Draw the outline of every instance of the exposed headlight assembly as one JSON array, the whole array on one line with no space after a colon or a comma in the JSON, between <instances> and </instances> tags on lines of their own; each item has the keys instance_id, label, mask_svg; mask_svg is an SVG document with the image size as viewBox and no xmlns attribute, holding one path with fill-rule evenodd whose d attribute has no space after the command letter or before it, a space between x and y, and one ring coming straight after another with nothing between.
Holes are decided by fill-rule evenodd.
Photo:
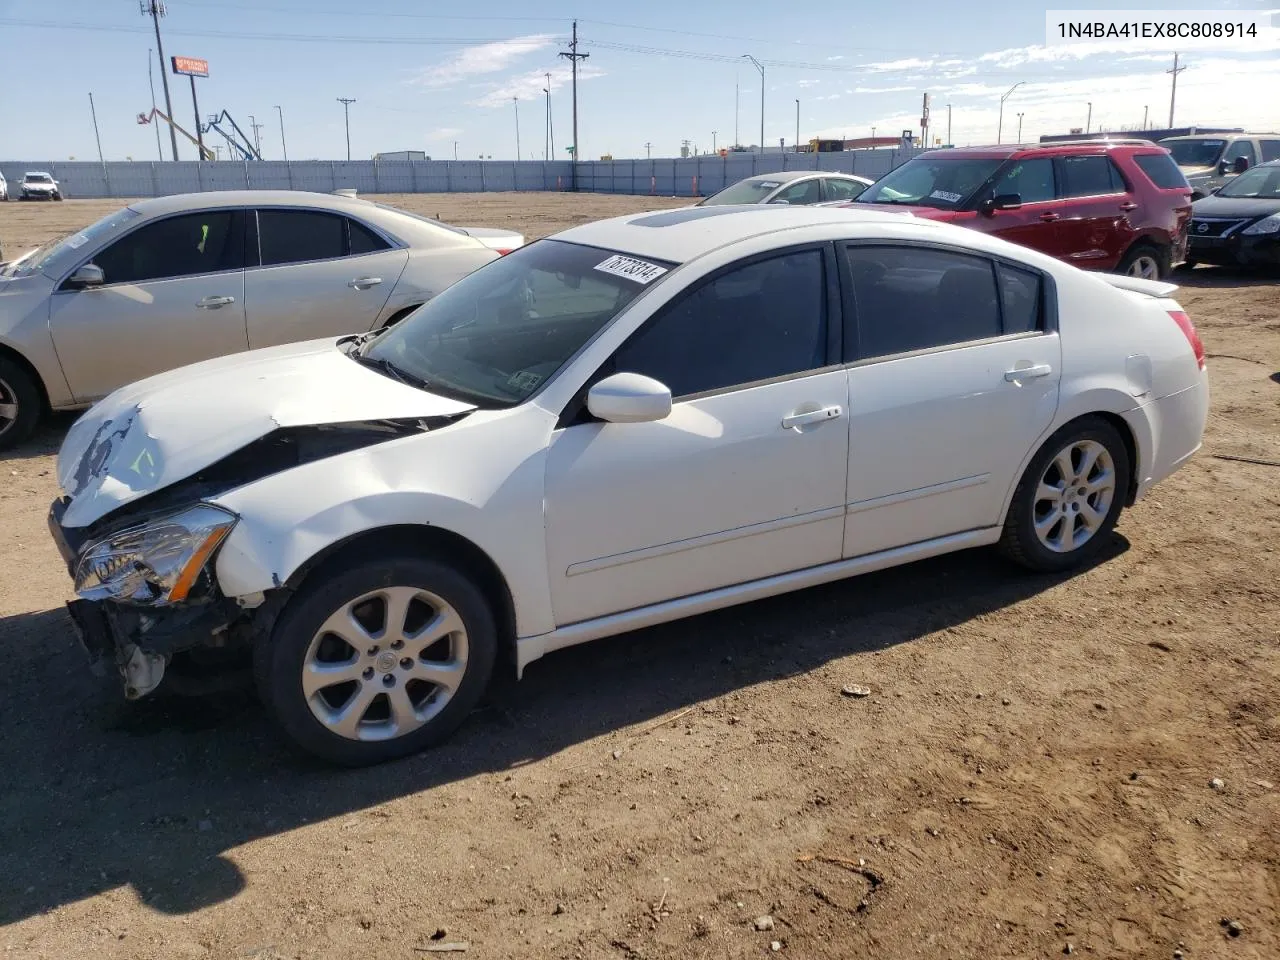
<instances>
[{"instance_id":1,"label":"exposed headlight assembly","mask_svg":"<svg viewBox=\"0 0 1280 960\"><path fill-rule=\"evenodd\" d=\"M238 518L228 511L208 504L201 505L127 529L87 546L78 560L75 576L75 593L87 600L111 599L133 603L159 605L181 602L186 599L212 554L234 526Z\"/></svg>"},{"instance_id":2,"label":"exposed headlight assembly","mask_svg":"<svg viewBox=\"0 0 1280 960\"><path fill-rule=\"evenodd\" d=\"M1280 212L1266 217L1258 221L1241 231L1245 235L1259 235L1270 234L1280 232Z\"/></svg>"}]
</instances>

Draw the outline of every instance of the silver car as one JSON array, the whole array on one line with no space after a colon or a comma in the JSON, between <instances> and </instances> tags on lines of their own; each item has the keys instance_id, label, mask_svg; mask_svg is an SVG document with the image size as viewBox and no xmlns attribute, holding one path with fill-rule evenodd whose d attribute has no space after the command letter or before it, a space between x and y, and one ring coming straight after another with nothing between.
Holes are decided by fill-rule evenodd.
<instances>
[{"instance_id":1,"label":"silver car","mask_svg":"<svg viewBox=\"0 0 1280 960\"><path fill-rule=\"evenodd\" d=\"M0 266L0 450L28 437L43 411L85 407L120 386L186 364L260 347L367 331L393 323L466 274L524 242L520 234L489 230L469 232L367 200L302 192L236 191L182 195L139 201L70 236Z\"/></svg>"},{"instance_id":2,"label":"silver car","mask_svg":"<svg viewBox=\"0 0 1280 960\"><path fill-rule=\"evenodd\" d=\"M797 205L810 205L826 202L840 202L854 199L875 182L864 177L830 171L792 171L748 177L701 201L698 206L729 204L752 204L763 203Z\"/></svg>"}]
</instances>

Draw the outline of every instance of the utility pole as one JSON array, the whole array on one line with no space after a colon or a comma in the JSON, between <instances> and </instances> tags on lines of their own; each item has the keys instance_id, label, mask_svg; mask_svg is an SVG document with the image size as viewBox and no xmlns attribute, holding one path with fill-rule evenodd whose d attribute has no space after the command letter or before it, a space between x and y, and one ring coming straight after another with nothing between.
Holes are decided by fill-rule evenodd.
<instances>
[{"instance_id":1,"label":"utility pole","mask_svg":"<svg viewBox=\"0 0 1280 960\"><path fill-rule=\"evenodd\" d=\"M263 125L256 122L254 115L249 115L250 125L253 131L255 152L258 154L259 159L261 159L261 153L259 131Z\"/></svg>"},{"instance_id":2,"label":"utility pole","mask_svg":"<svg viewBox=\"0 0 1280 960\"><path fill-rule=\"evenodd\" d=\"M142 14L152 16L155 32L159 59L161 67L162 83L166 107L166 113L171 122L173 117L170 94L165 65L165 59L159 25L159 18L167 13L164 3L159 0L140 0L140 10ZM170 121L169 128L173 161L178 161L178 149L175 129Z\"/></svg>"},{"instance_id":3,"label":"utility pole","mask_svg":"<svg viewBox=\"0 0 1280 960\"><path fill-rule=\"evenodd\" d=\"M572 27L572 36L569 51L559 52L558 56L570 59L572 71L572 135L573 139L572 150L572 181L573 189L577 191L577 181L578 161L581 154L578 130L577 86L578 61L587 59L590 54L578 52L577 23L575 18Z\"/></svg>"},{"instance_id":4,"label":"utility pole","mask_svg":"<svg viewBox=\"0 0 1280 960\"><path fill-rule=\"evenodd\" d=\"M516 154L517 162L521 158L519 125L518 110L518 97L514 96L512 98L515 111Z\"/></svg>"},{"instance_id":5,"label":"utility pole","mask_svg":"<svg viewBox=\"0 0 1280 960\"><path fill-rule=\"evenodd\" d=\"M739 82L735 78L735 116L734 139L733 147L740 146L739 131L739 119L740 115L739 98Z\"/></svg>"},{"instance_id":6,"label":"utility pole","mask_svg":"<svg viewBox=\"0 0 1280 960\"><path fill-rule=\"evenodd\" d=\"M1173 129L1174 121L1174 114L1176 98L1176 87L1178 74L1188 69L1185 66L1179 67L1179 54L1175 51L1174 58L1174 64L1172 69L1165 72L1172 75L1172 83L1169 118L1169 128Z\"/></svg>"},{"instance_id":7,"label":"utility pole","mask_svg":"<svg viewBox=\"0 0 1280 960\"><path fill-rule=\"evenodd\" d=\"M1142 129L1145 131L1149 128L1148 127L1149 105L1144 105L1144 116Z\"/></svg>"},{"instance_id":8,"label":"utility pole","mask_svg":"<svg viewBox=\"0 0 1280 960\"><path fill-rule=\"evenodd\" d=\"M453 143L453 158L456 162L458 158L457 153L457 149L458 141L454 140Z\"/></svg>"},{"instance_id":9,"label":"utility pole","mask_svg":"<svg viewBox=\"0 0 1280 960\"><path fill-rule=\"evenodd\" d=\"M546 97L546 109L545 126L544 149L544 161L549 161L552 155L553 149L551 145L551 103L550 99L551 93L551 75L548 71L545 75L547 85L542 89Z\"/></svg>"},{"instance_id":10,"label":"utility pole","mask_svg":"<svg viewBox=\"0 0 1280 960\"><path fill-rule=\"evenodd\" d=\"M799 141L800 119L800 102L798 98L795 100L796 106L796 119L795 142L795 152L799 153Z\"/></svg>"},{"instance_id":11,"label":"utility pole","mask_svg":"<svg viewBox=\"0 0 1280 960\"><path fill-rule=\"evenodd\" d=\"M1087 117L1086 121L1085 134L1088 135L1091 130L1091 121L1092 103L1087 101Z\"/></svg>"},{"instance_id":12,"label":"utility pole","mask_svg":"<svg viewBox=\"0 0 1280 960\"><path fill-rule=\"evenodd\" d=\"M100 163L104 162L103 157L96 115L96 110L94 104L92 92L89 92L89 99L91 108L91 112L99 156Z\"/></svg>"},{"instance_id":13,"label":"utility pole","mask_svg":"<svg viewBox=\"0 0 1280 960\"><path fill-rule=\"evenodd\" d=\"M336 98L337 102L343 103L344 109L344 119L346 131L347 159L350 162L350 147L349 124L349 105L357 101L353 98L341 98Z\"/></svg>"},{"instance_id":14,"label":"utility pole","mask_svg":"<svg viewBox=\"0 0 1280 960\"><path fill-rule=\"evenodd\" d=\"M755 66L759 72L761 84L760 138L759 145L760 152L763 153L765 149L764 138L765 92L765 73L764 66L750 54L743 54L743 58L749 59Z\"/></svg>"},{"instance_id":15,"label":"utility pole","mask_svg":"<svg viewBox=\"0 0 1280 960\"><path fill-rule=\"evenodd\" d=\"M275 105L274 108L278 113L281 139L282 141L282 151L283 159L287 162L287 148L285 138L282 109L280 105Z\"/></svg>"},{"instance_id":16,"label":"utility pole","mask_svg":"<svg viewBox=\"0 0 1280 960\"><path fill-rule=\"evenodd\" d=\"M646 160L651 159L651 142L646 142L645 146L646 152Z\"/></svg>"},{"instance_id":17,"label":"utility pole","mask_svg":"<svg viewBox=\"0 0 1280 960\"><path fill-rule=\"evenodd\" d=\"M952 128L951 124L952 116L952 106L949 102L946 106L947 108L947 145L949 146L953 144L952 135Z\"/></svg>"},{"instance_id":18,"label":"utility pole","mask_svg":"<svg viewBox=\"0 0 1280 960\"><path fill-rule=\"evenodd\" d=\"M153 75L153 70L152 55L153 51L150 47L148 50L148 74L153 116L156 106ZM154 124L154 130L156 138L158 156L161 161L163 160L163 153L160 138L159 124Z\"/></svg>"}]
</instances>

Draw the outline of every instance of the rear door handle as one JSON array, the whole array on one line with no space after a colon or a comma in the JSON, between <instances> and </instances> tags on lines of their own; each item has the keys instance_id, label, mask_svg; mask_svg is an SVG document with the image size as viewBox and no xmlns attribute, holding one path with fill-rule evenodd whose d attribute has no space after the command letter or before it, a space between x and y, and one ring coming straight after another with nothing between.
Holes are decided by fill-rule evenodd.
<instances>
[{"instance_id":1,"label":"rear door handle","mask_svg":"<svg viewBox=\"0 0 1280 960\"><path fill-rule=\"evenodd\" d=\"M1045 212L1040 215L1039 219L1044 222L1051 222L1059 220L1061 215L1051 212Z\"/></svg>"},{"instance_id":2,"label":"rear door handle","mask_svg":"<svg viewBox=\"0 0 1280 960\"><path fill-rule=\"evenodd\" d=\"M1120 209L1126 212L1134 210L1138 207L1138 203L1126 201L1120 204Z\"/></svg>"},{"instance_id":3,"label":"rear door handle","mask_svg":"<svg viewBox=\"0 0 1280 960\"><path fill-rule=\"evenodd\" d=\"M1005 371L1004 378L1007 382L1016 382L1048 376L1053 372L1050 364L1037 364Z\"/></svg>"},{"instance_id":4,"label":"rear door handle","mask_svg":"<svg viewBox=\"0 0 1280 960\"><path fill-rule=\"evenodd\" d=\"M231 296L208 296L197 302L196 307L204 309L216 309L231 304L235 302L235 298Z\"/></svg>"},{"instance_id":5,"label":"rear door handle","mask_svg":"<svg viewBox=\"0 0 1280 960\"><path fill-rule=\"evenodd\" d=\"M362 277L349 281L348 286L357 290L364 290L382 283L382 279L378 277Z\"/></svg>"},{"instance_id":6,"label":"rear door handle","mask_svg":"<svg viewBox=\"0 0 1280 960\"><path fill-rule=\"evenodd\" d=\"M784 429L790 429L810 424L822 422L841 417L843 412L842 407L834 405L815 410L791 414L782 418L781 424Z\"/></svg>"}]
</instances>

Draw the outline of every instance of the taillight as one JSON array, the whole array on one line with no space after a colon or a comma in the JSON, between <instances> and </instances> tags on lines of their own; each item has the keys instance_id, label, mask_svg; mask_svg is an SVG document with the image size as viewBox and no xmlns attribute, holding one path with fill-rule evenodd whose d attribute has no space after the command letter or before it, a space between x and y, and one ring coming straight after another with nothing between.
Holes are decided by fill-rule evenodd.
<instances>
[{"instance_id":1,"label":"taillight","mask_svg":"<svg viewBox=\"0 0 1280 960\"><path fill-rule=\"evenodd\" d=\"M1206 367L1205 351L1201 340L1189 316L1184 311L1168 311L1169 316L1173 319L1187 339L1193 350L1199 369L1203 371Z\"/></svg>"},{"instance_id":2,"label":"taillight","mask_svg":"<svg viewBox=\"0 0 1280 960\"><path fill-rule=\"evenodd\" d=\"M500 256L504 256L512 252L512 248L497 248L497 252L498 252Z\"/></svg>"}]
</instances>

